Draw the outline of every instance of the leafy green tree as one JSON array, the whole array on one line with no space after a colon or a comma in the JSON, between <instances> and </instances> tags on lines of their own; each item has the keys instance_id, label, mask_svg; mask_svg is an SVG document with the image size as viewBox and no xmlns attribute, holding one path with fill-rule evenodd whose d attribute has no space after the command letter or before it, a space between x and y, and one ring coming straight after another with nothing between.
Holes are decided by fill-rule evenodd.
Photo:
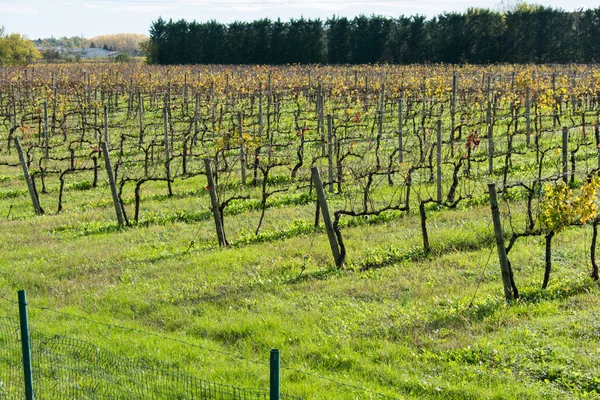
<instances>
[{"instance_id":1,"label":"leafy green tree","mask_svg":"<svg viewBox=\"0 0 600 400\"><path fill-rule=\"evenodd\" d=\"M30 40L23 37L19 34L4 35L3 30L0 39L0 65L4 66L17 65L27 65L38 59L42 59L42 56Z\"/></svg>"}]
</instances>

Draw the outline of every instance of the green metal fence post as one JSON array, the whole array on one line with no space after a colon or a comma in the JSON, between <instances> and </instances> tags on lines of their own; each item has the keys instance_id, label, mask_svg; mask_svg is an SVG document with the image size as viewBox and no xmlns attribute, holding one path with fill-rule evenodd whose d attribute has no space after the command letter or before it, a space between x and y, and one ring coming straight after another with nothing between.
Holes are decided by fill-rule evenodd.
<instances>
[{"instance_id":1,"label":"green metal fence post","mask_svg":"<svg viewBox=\"0 0 600 400\"><path fill-rule=\"evenodd\" d=\"M25 290L19 290L18 295L20 322L21 340L22 344L23 364L26 400L34 400L32 369L31 360L30 335L28 320L26 296Z\"/></svg>"},{"instance_id":2,"label":"green metal fence post","mask_svg":"<svg viewBox=\"0 0 600 400\"><path fill-rule=\"evenodd\" d=\"M270 400L280 400L280 351L276 349L272 349L270 352Z\"/></svg>"}]
</instances>

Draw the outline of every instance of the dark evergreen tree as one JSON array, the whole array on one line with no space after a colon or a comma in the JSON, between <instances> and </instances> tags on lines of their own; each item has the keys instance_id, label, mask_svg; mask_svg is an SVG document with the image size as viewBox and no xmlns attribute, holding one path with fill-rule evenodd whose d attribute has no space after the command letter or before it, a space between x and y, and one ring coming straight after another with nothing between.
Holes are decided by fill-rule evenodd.
<instances>
[{"instance_id":1,"label":"dark evergreen tree","mask_svg":"<svg viewBox=\"0 0 600 400\"><path fill-rule=\"evenodd\" d=\"M202 23L157 19L150 28L150 40L143 46L148 62L160 64L190 64L194 63L215 64L265 64L308 63L359 64L392 62L401 64L438 62L447 63L547 63L600 62L600 8L574 12L524 4L507 13L472 8L463 13L445 13L429 20L419 15L395 19L379 16L359 16L353 19L333 17L325 22L302 18L284 22L265 19L252 22L234 22L227 25L212 21Z\"/></svg>"},{"instance_id":2,"label":"dark evergreen tree","mask_svg":"<svg viewBox=\"0 0 600 400\"><path fill-rule=\"evenodd\" d=\"M270 48L270 57L268 63L277 65L291 62L291 60L288 56L289 43L287 42L288 38L288 24L281 22L279 19L273 23L272 30Z\"/></svg>"},{"instance_id":3,"label":"dark evergreen tree","mask_svg":"<svg viewBox=\"0 0 600 400\"><path fill-rule=\"evenodd\" d=\"M345 17L340 18L334 17L328 20L325 25L327 30L327 59L329 64L348 64L352 62L352 23Z\"/></svg>"}]
</instances>

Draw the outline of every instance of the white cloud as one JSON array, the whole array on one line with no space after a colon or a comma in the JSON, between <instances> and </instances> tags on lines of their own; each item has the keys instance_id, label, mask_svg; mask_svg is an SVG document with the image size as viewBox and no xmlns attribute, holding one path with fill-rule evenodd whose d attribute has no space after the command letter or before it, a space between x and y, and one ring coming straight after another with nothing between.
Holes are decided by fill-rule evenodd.
<instances>
[{"instance_id":1,"label":"white cloud","mask_svg":"<svg viewBox=\"0 0 600 400\"><path fill-rule=\"evenodd\" d=\"M4 3L0 3L0 12L6 13L23 14L38 15L42 15L39 11L39 10L33 8L20 5L10 4Z\"/></svg>"},{"instance_id":2,"label":"white cloud","mask_svg":"<svg viewBox=\"0 0 600 400\"><path fill-rule=\"evenodd\" d=\"M119 4L117 1L107 1L105 2L86 2L85 8L92 9L103 10L113 12L124 12L147 13L157 14L166 11L172 10L176 8L174 5L164 4L150 4L140 5L130 4L126 4L116 5Z\"/></svg>"}]
</instances>

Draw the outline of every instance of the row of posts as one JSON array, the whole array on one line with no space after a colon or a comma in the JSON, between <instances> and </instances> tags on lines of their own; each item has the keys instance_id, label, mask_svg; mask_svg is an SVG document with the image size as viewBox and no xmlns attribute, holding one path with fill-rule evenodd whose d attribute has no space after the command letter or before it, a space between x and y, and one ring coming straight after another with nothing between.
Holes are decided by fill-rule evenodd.
<instances>
[{"instance_id":1,"label":"row of posts","mask_svg":"<svg viewBox=\"0 0 600 400\"><path fill-rule=\"evenodd\" d=\"M117 218L119 225L123 225L124 221L121 203L119 199L114 172L109 155L109 148L106 140L108 135L106 135L105 140L101 142L101 146L114 204ZM30 174L27 160L18 137L14 137L14 143L18 153L35 214L42 215L43 211L36 191L34 182ZM442 202L443 191L442 184L443 180L442 165L442 121L438 119L436 133L436 198L438 202ZM333 120L332 115L327 115L328 171L328 191L333 193L334 174L333 145L334 147ZM562 178L567 184L569 179L568 164L568 150L569 130L566 126L562 128ZM240 145L241 178L242 184L246 184L245 148L242 127L242 117L240 112L238 118ZM166 172L169 189L171 195L170 153L167 114L165 111L165 121L164 125L165 139ZM488 172L493 174L493 157L494 153L493 136L488 141ZM205 161L209 187L215 188L211 183L213 173L209 173L210 163ZM400 134L398 139L400 149L402 146L402 135ZM598 162L600 168L600 151L599 149ZM492 135L491 124L488 135Z\"/></svg>"}]
</instances>

